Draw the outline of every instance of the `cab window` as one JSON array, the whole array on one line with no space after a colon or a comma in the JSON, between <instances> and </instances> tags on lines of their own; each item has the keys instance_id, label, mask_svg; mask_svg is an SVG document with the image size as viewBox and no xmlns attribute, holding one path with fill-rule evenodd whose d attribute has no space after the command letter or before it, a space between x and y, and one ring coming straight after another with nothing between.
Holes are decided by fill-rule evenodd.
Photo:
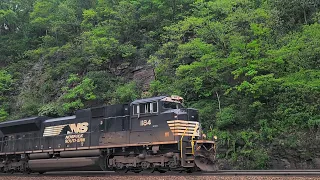
<instances>
[{"instance_id":1,"label":"cab window","mask_svg":"<svg viewBox=\"0 0 320 180\"><path fill-rule=\"evenodd\" d=\"M139 107L140 111L140 112L138 113L143 114L147 112L144 110L146 110L145 106L147 105L145 104L139 104L140 109Z\"/></svg>"},{"instance_id":2,"label":"cab window","mask_svg":"<svg viewBox=\"0 0 320 180\"><path fill-rule=\"evenodd\" d=\"M157 113L158 111L158 103L157 102L153 102L152 105L152 111L153 113Z\"/></svg>"},{"instance_id":3,"label":"cab window","mask_svg":"<svg viewBox=\"0 0 320 180\"><path fill-rule=\"evenodd\" d=\"M134 115L139 114L157 113L158 111L158 103L156 102L151 102L149 103L143 103L136 105L133 106L133 113Z\"/></svg>"},{"instance_id":4,"label":"cab window","mask_svg":"<svg viewBox=\"0 0 320 180\"><path fill-rule=\"evenodd\" d=\"M170 102L163 102L163 108L168 109L177 109L182 108L182 105L180 103Z\"/></svg>"}]
</instances>

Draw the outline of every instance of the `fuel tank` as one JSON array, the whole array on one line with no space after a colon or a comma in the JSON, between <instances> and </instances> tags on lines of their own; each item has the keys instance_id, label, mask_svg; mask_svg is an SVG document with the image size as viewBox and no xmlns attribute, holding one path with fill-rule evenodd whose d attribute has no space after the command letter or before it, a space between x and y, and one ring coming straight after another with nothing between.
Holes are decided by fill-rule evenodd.
<instances>
[{"instance_id":1,"label":"fuel tank","mask_svg":"<svg viewBox=\"0 0 320 180\"><path fill-rule=\"evenodd\" d=\"M50 158L50 154L48 153L34 153L36 154L31 154L29 155L29 159L33 160L36 159L46 159Z\"/></svg>"},{"instance_id":2,"label":"fuel tank","mask_svg":"<svg viewBox=\"0 0 320 180\"><path fill-rule=\"evenodd\" d=\"M99 156L101 153L99 149L95 149L93 150L89 150L73 151L66 151L60 152L60 157L66 158L77 157L88 157Z\"/></svg>"},{"instance_id":3,"label":"fuel tank","mask_svg":"<svg viewBox=\"0 0 320 180\"><path fill-rule=\"evenodd\" d=\"M100 166L99 165L99 157L79 157L77 158L67 158L47 159L42 159L30 160L28 161L29 169L34 172L38 172L57 171L90 171L101 170Z\"/></svg>"}]
</instances>

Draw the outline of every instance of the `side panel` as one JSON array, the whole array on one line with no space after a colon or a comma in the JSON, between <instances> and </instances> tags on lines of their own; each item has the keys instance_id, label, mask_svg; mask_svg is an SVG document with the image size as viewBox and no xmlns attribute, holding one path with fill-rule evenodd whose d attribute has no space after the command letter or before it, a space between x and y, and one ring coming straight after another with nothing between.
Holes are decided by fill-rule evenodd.
<instances>
[{"instance_id":1,"label":"side panel","mask_svg":"<svg viewBox=\"0 0 320 180\"><path fill-rule=\"evenodd\" d=\"M129 131L120 131L118 132L112 132L102 133L99 139L99 145L102 146L120 145L122 144L124 145L129 143Z\"/></svg>"},{"instance_id":2,"label":"side panel","mask_svg":"<svg viewBox=\"0 0 320 180\"><path fill-rule=\"evenodd\" d=\"M78 115L81 114L81 118L67 119L65 120L49 121L45 123L40 138L35 142L39 142L39 146L35 150L39 149L40 150L49 150L69 148L89 147L91 142L90 143L91 120L90 113L85 111L81 111L83 112L78 112Z\"/></svg>"},{"instance_id":3,"label":"side panel","mask_svg":"<svg viewBox=\"0 0 320 180\"><path fill-rule=\"evenodd\" d=\"M175 138L170 130L168 125L167 123L167 119L171 119L173 115L168 113L169 114L164 114L145 116L140 116L142 117L135 116L131 118L131 122L130 143L151 142L158 142L173 141L176 139Z\"/></svg>"}]
</instances>

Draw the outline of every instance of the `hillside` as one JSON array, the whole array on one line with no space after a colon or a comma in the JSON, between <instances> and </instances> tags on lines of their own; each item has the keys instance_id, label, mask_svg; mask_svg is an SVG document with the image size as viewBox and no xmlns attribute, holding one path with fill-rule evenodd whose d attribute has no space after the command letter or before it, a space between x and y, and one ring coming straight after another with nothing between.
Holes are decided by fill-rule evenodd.
<instances>
[{"instance_id":1,"label":"hillside","mask_svg":"<svg viewBox=\"0 0 320 180\"><path fill-rule=\"evenodd\" d=\"M98 105L125 102L138 98L166 94L174 94L184 97L188 106L199 109L204 129L210 136L217 135L219 139L220 156L222 168L258 169L269 168L320 168L320 0L214 0L210 1L202 0L117 0L5 0L0 2L0 120L2 121L37 115L43 115L55 117L71 114L77 109Z\"/></svg>"}]
</instances>

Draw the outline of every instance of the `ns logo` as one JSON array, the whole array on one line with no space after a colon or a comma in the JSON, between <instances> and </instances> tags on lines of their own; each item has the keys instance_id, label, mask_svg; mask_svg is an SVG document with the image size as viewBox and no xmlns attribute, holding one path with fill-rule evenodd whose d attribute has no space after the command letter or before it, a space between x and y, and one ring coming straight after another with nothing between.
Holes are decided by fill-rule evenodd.
<instances>
[{"instance_id":1,"label":"ns logo","mask_svg":"<svg viewBox=\"0 0 320 180\"><path fill-rule=\"evenodd\" d=\"M68 144L77 142L82 144L80 145L83 146L86 140L86 139L82 133L86 133L88 131L88 127L89 123L85 122L81 123L73 124L69 124L69 127L71 131L67 131L67 134L65 138L65 143Z\"/></svg>"},{"instance_id":2,"label":"ns logo","mask_svg":"<svg viewBox=\"0 0 320 180\"><path fill-rule=\"evenodd\" d=\"M69 125L71 131L67 131L67 134L78 133L84 133L88 131L88 127L89 123L87 122L82 122L84 123L70 124Z\"/></svg>"},{"instance_id":3,"label":"ns logo","mask_svg":"<svg viewBox=\"0 0 320 180\"><path fill-rule=\"evenodd\" d=\"M87 122L81 122L83 123L66 124L62 125L50 126L45 127L43 134L43 136L56 136L66 134L70 135L73 134L80 134L85 133L87 132L89 128L88 129L89 123ZM69 137L68 135L67 137Z\"/></svg>"}]
</instances>

